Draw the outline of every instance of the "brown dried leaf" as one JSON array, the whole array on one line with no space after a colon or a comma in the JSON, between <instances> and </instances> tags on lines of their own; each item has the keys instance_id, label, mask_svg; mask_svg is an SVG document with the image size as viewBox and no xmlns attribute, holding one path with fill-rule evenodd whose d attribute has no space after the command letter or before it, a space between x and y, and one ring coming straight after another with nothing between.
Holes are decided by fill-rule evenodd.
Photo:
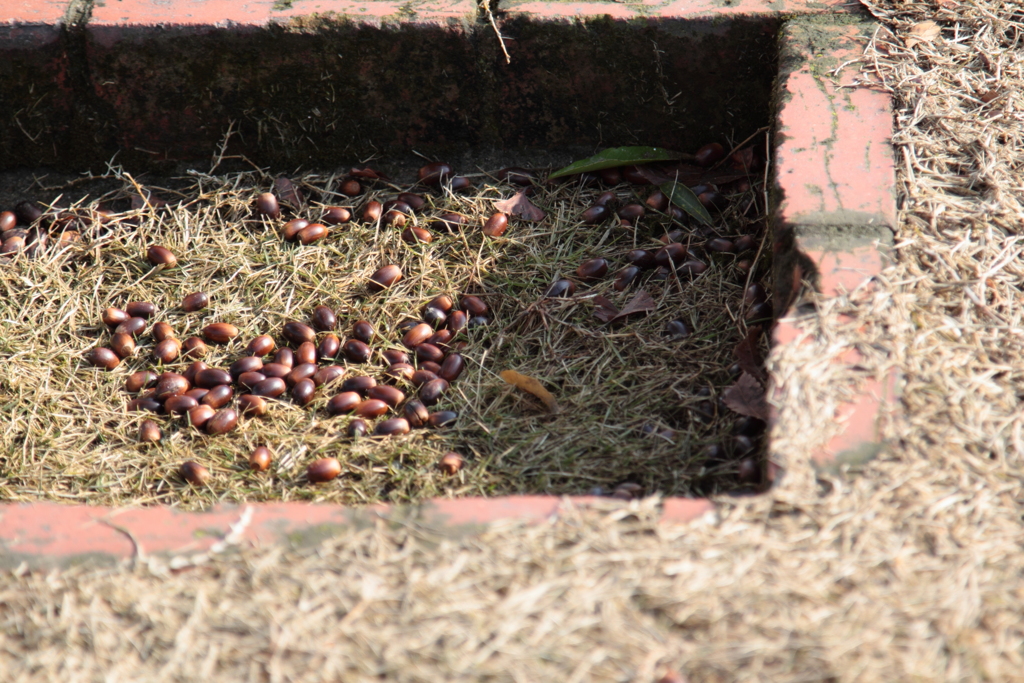
<instances>
[{"instance_id":1,"label":"brown dried leaf","mask_svg":"<svg viewBox=\"0 0 1024 683\"><path fill-rule=\"evenodd\" d=\"M512 197L506 200L496 201L494 203L496 209L501 212L517 215L526 220L535 222L543 220L546 215L544 211L534 205L526 196L526 189L518 192Z\"/></svg>"},{"instance_id":2,"label":"brown dried leaf","mask_svg":"<svg viewBox=\"0 0 1024 683\"><path fill-rule=\"evenodd\" d=\"M927 42L931 42L941 34L941 28L935 21L925 21L916 24L912 27L907 38L905 40L906 46L910 48L920 43Z\"/></svg>"},{"instance_id":3,"label":"brown dried leaf","mask_svg":"<svg viewBox=\"0 0 1024 683\"><path fill-rule=\"evenodd\" d=\"M290 179L283 177L278 177L274 183L274 191L280 200L294 208L301 208L305 200L300 190Z\"/></svg>"},{"instance_id":4,"label":"brown dried leaf","mask_svg":"<svg viewBox=\"0 0 1024 683\"><path fill-rule=\"evenodd\" d=\"M989 103L1001 94L1001 91L998 89L993 89L991 90L987 90L983 92L979 92L978 97L981 101L985 103Z\"/></svg>"},{"instance_id":5,"label":"brown dried leaf","mask_svg":"<svg viewBox=\"0 0 1024 683\"><path fill-rule=\"evenodd\" d=\"M734 354L742 370L762 382L767 381L767 376L763 368L758 347L758 340L762 331L761 326L753 326L748 329L746 337L734 348Z\"/></svg>"},{"instance_id":6,"label":"brown dried leaf","mask_svg":"<svg viewBox=\"0 0 1024 683\"><path fill-rule=\"evenodd\" d=\"M639 313L644 313L656 310L657 304L653 299L646 291L641 289L636 294L625 307L614 316L613 320L615 320Z\"/></svg>"},{"instance_id":7,"label":"brown dried leaf","mask_svg":"<svg viewBox=\"0 0 1024 683\"><path fill-rule=\"evenodd\" d=\"M362 178L374 180L382 179L385 180L389 180L388 176L369 167L361 168L352 167L350 171L350 175L355 178Z\"/></svg>"},{"instance_id":8,"label":"brown dried leaf","mask_svg":"<svg viewBox=\"0 0 1024 683\"><path fill-rule=\"evenodd\" d=\"M594 316L606 323L610 322L620 314L619 310L613 303L603 296L598 295L593 300L596 305Z\"/></svg>"},{"instance_id":9,"label":"brown dried leaf","mask_svg":"<svg viewBox=\"0 0 1024 683\"><path fill-rule=\"evenodd\" d=\"M527 392L542 400L548 409L553 413L560 412L561 409L554 395L550 392L535 378L517 372L513 370L506 370L499 373L503 380L519 389Z\"/></svg>"},{"instance_id":10,"label":"brown dried leaf","mask_svg":"<svg viewBox=\"0 0 1024 683\"><path fill-rule=\"evenodd\" d=\"M752 417L767 421L769 416L769 408L765 396L765 392L756 378L745 371L737 381L723 392L723 401L733 411L741 415Z\"/></svg>"}]
</instances>

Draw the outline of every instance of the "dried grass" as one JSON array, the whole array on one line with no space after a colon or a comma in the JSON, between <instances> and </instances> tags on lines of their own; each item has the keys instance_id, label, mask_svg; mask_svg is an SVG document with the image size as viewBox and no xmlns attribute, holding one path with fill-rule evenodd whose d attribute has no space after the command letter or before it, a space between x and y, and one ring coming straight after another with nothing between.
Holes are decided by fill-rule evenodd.
<instances>
[{"instance_id":1,"label":"dried grass","mask_svg":"<svg viewBox=\"0 0 1024 683\"><path fill-rule=\"evenodd\" d=\"M452 234L438 233L430 245L409 246L400 240L400 229L355 222L334 227L324 240L308 247L284 242L277 233L281 223L253 217L254 199L273 179L256 172L216 176L194 173L192 181L154 192L174 206L121 212L117 221L94 231L81 246L47 253L43 259L11 261L0 273L0 316L5 322L0 345L10 358L0 369L0 381L11 397L6 407L10 428L0 438L0 497L15 501L48 498L95 504L177 504L197 509L222 501L303 500L357 504L414 501L429 497L523 493L581 493L630 481L652 491L682 495L738 488L734 461L707 466L701 455L704 445L727 437L731 422L722 418L706 425L689 419L697 388L728 386L732 348L743 333L743 274L733 265L737 256L708 254L710 269L695 280L650 281L647 273L624 293L613 291L612 282L630 248L662 246L656 239L674 225L666 218L648 217L634 232L610 223L585 227L577 217L604 190L566 185L539 190L533 200L550 214L540 224L518 221L498 240L482 236L480 227L511 188L479 173L478 190L470 195L434 194L416 219L422 225L444 210L468 215L471 224ZM355 440L344 435L348 417L328 418L323 407L336 390L321 393L305 410L284 397L265 419L247 420L232 434L208 438L186 427L184 418L159 418L165 438L156 446L137 443L138 424L153 415L126 412L125 378L135 370L155 368L149 353L155 341L143 334L138 352L111 373L89 367L82 353L110 338L99 319L103 308L141 300L157 303L156 320L168 321L182 340L217 320L237 325L240 337L203 359L213 367L227 367L255 335L279 335L287 319L307 320L316 304L336 310L343 340L358 319L368 319L381 335L374 348L401 348L398 324L419 317L421 307L437 294L479 294L491 307L492 324L468 332L467 370L437 409L454 409L461 415L454 428L415 431L410 436ZM600 293L622 306L644 285L658 303L658 311L610 328L593 317L593 298ZM571 300L542 297L549 284L596 255L608 257L612 268L601 282L580 285ZM564 411L551 416L538 401L511 389L497 374L510 368L539 378L556 393ZM316 201L302 214L317 219L320 203L353 205L336 191L337 176L306 174L295 181ZM314 459L332 456L342 461L343 475L325 487L304 484L305 467ZM366 295L365 283L376 268L397 263L406 276L386 294ZM745 229L752 220L739 215L761 198L753 190L738 196L719 224L722 230ZM192 458L214 471L212 484L199 490L183 483L176 469ZM141 255L154 242L178 255L179 268L155 272ZM247 471L246 460L256 445L268 445L277 457L271 473L259 475ZM113 169L124 186L106 197L82 199L81 205L120 204L138 188L135 178ZM448 478L435 467L444 452L455 449L470 461L459 477ZM178 307L185 294L207 291L212 305L199 313L184 313ZM682 316L696 333L681 341L664 336L665 323ZM368 364L349 364L349 374L384 377L377 358ZM385 198L406 187L381 184L355 203ZM616 188L623 202L642 200L629 185ZM164 369L182 372L189 361L176 361ZM687 239L695 247L705 239L689 231ZM659 427L652 436L641 431L648 422Z\"/></svg>"},{"instance_id":2,"label":"dried grass","mask_svg":"<svg viewBox=\"0 0 1024 683\"><path fill-rule=\"evenodd\" d=\"M782 394L772 454L787 461L788 475L764 498L723 501L718 524L670 528L654 525L653 500L634 504L634 513L579 513L539 527L496 529L483 536L433 545L411 528L379 528L341 536L311 551L254 548L180 575L163 575L145 568L14 575L5 578L0 664L14 681L102 677L107 680L194 679L497 680L650 681L668 664L697 681L1024 681L1022 478L1021 411L1022 382L1020 237L1023 91L1021 6L994 2L958 4L944 0L941 5L883 3L872 8L885 25L867 51L863 69L879 76L895 97L902 219L897 236L897 263L871 286L819 305L804 322L810 343L777 350L770 367ZM825 439L820 420L864 377L882 376L890 366L903 373L903 400L884 425L889 449L856 477L816 477L807 462L810 449ZM944 27L942 39L907 51L901 38L914 23L937 19ZM826 361L853 346L866 355L862 370L840 372ZM986 104L963 84L992 85L1003 94Z\"/></svg>"}]
</instances>

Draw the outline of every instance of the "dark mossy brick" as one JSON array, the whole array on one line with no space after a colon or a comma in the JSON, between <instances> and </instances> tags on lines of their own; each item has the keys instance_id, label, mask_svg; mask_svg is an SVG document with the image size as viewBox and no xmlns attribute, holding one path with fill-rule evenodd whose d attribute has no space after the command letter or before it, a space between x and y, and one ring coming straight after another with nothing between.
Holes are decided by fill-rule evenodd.
<instances>
[{"instance_id":1,"label":"dark mossy brick","mask_svg":"<svg viewBox=\"0 0 1024 683\"><path fill-rule=\"evenodd\" d=\"M68 74L68 65L58 25L43 26L0 26L0 160L0 167L37 166L51 164L60 159L62 150L68 138L72 113L72 100Z\"/></svg>"},{"instance_id":2,"label":"dark mossy brick","mask_svg":"<svg viewBox=\"0 0 1024 683\"><path fill-rule=\"evenodd\" d=\"M208 158L233 120L238 134L233 143L262 164L324 164L383 151L475 145L479 140L475 111L483 95L470 42L462 31L438 27L374 27L339 21L319 23L314 29L277 26L239 30L119 29L117 39L94 32L89 47L93 78L101 98L114 106L124 152L131 158Z\"/></svg>"},{"instance_id":3,"label":"dark mossy brick","mask_svg":"<svg viewBox=\"0 0 1024 683\"><path fill-rule=\"evenodd\" d=\"M691 151L710 139L743 138L764 124L768 117L771 88L776 67L774 38L779 22L762 18L739 18L726 22L663 20L616 21L606 17L583 21L559 22L514 18L502 25L513 61L509 66L501 58L492 65L501 94L497 125L505 144L533 146L575 144L596 145L655 144Z\"/></svg>"}]
</instances>

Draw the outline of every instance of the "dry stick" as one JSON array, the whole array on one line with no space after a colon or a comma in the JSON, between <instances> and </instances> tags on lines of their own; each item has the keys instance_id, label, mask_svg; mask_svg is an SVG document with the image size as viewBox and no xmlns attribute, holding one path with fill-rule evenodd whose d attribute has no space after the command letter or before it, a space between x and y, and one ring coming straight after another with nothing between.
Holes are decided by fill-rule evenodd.
<instances>
[{"instance_id":1,"label":"dry stick","mask_svg":"<svg viewBox=\"0 0 1024 683\"><path fill-rule=\"evenodd\" d=\"M500 45L506 59L507 64L511 64L511 59L505 45L504 40L496 24L494 17L488 4L486 4L486 0L483 0L485 9L487 13L490 23L497 36Z\"/></svg>"}]
</instances>

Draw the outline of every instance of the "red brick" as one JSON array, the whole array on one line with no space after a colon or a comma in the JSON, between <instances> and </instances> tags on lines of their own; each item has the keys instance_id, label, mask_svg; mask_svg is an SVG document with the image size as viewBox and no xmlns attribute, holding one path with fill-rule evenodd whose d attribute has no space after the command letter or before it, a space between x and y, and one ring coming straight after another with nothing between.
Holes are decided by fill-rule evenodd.
<instances>
[{"instance_id":1,"label":"red brick","mask_svg":"<svg viewBox=\"0 0 1024 683\"><path fill-rule=\"evenodd\" d=\"M499 10L512 16L527 16L535 20L554 21L571 21L577 19L608 16L614 19L626 20L636 18L640 16L639 12L627 5L611 2L548 2L541 0L503 0L499 5Z\"/></svg>"},{"instance_id":2,"label":"red brick","mask_svg":"<svg viewBox=\"0 0 1024 683\"><path fill-rule=\"evenodd\" d=\"M261 26L268 23L274 0L206 0L200 3L189 0L105 0L94 5L90 26L96 27L109 26L150 26L173 25L177 26L204 25L225 28L232 24Z\"/></svg>"},{"instance_id":3,"label":"red brick","mask_svg":"<svg viewBox=\"0 0 1024 683\"><path fill-rule=\"evenodd\" d=\"M777 181L782 190L782 200L778 210L778 221L787 226L873 226L890 230L896 225L895 180L891 142L892 120L889 95L879 89L853 83L861 76L857 59L862 55L866 40L864 25L834 26L814 25L816 45L832 43L832 48L816 55L799 22L792 22L783 31L783 54L800 57L801 63L795 70L783 75L780 97L782 104L778 119L779 144L776 151ZM845 64L837 74L831 71Z\"/></svg>"},{"instance_id":4,"label":"red brick","mask_svg":"<svg viewBox=\"0 0 1024 683\"><path fill-rule=\"evenodd\" d=\"M474 0L415 0L411 2L372 0L295 0L290 7L271 11L271 19L279 22L305 16L332 13L359 23L378 25L386 23L421 26L452 26L467 25L475 20L479 8Z\"/></svg>"},{"instance_id":5,"label":"red brick","mask_svg":"<svg viewBox=\"0 0 1024 683\"><path fill-rule=\"evenodd\" d=\"M0 564L16 564L23 559L29 559L34 556L69 557L91 554L116 558L130 556L133 551L132 543L126 536L100 521L109 510L101 507L70 506L44 502L30 504L16 504L0 505Z\"/></svg>"},{"instance_id":6,"label":"red brick","mask_svg":"<svg viewBox=\"0 0 1024 683\"><path fill-rule=\"evenodd\" d=\"M55 27L60 24L70 0L5 0L0 5L0 27L12 27L28 25L43 25Z\"/></svg>"}]
</instances>

